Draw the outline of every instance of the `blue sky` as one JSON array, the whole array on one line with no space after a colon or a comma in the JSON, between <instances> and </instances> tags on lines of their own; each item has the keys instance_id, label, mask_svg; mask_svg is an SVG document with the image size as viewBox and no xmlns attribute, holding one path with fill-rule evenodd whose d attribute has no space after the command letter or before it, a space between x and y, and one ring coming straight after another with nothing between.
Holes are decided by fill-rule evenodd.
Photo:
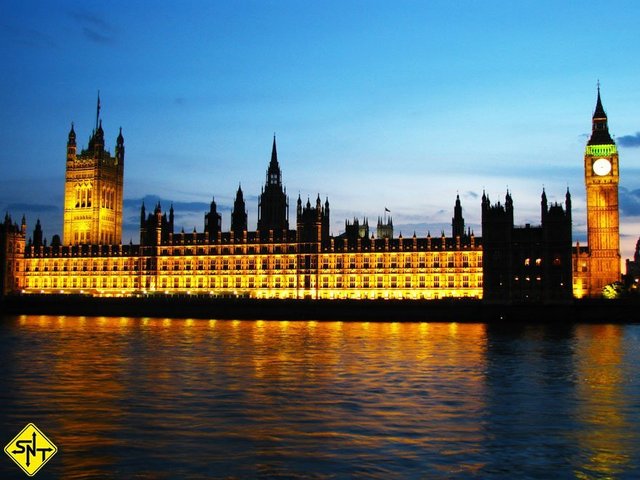
<instances>
[{"instance_id":1,"label":"blue sky","mask_svg":"<svg viewBox=\"0 0 640 480\"><path fill-rule=\"evenodd\" d=\"M339 234L346 218L368 216L373 221L389 207L398 234L449 231L456 193L461 195L466 222L479 233L480 196L484 188L494 202L503 198L507 186L513 193L517 223L539 223L539 198L543 184L551 201L562 200L568 185L574 198L574 238L585 238L583 154L595 101L597 79L601 81L603 102L620 149L623 257L629 257L640 233L640 96L639 81L640 7L637 2L477 1L334 1L37 2L4 1L0 6L0 137L3 174L0 178L0 207L18 218L25 212L31 229L40 216L47 237L61 232L65 147L70 123L74 120L80 146L85 146L95 121L96 92L101 90L103 123L108 146L113 150L120 125L125 138L125 241L137 241L138 206L143 198L174 202L179 227L203 229L203 214L213 194L223 210L223 228L230 226L228 209L240 181L248 201L250 228L255 228L258 195L270 157L272 134L277 133L279 158L292 207L298 195L330 197L333 234Z\"/></svg>"}]
</instances>

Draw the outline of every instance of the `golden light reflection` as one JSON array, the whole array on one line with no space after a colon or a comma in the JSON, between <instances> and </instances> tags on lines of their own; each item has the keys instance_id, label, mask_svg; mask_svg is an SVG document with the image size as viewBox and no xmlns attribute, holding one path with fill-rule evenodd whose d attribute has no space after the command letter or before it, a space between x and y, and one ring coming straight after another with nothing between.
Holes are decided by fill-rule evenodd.
<instances>
[{"instance_id":1,"label":"golden light reflection","mask_svg":"<svg viewBox=\"0 0 640 480\"><path fill-rule=\"evenodd\" d=\"M454 322L449 324L449 331L452 336L453 336L457 335L458 329L458 324Z\"/></svg>"},{"instance_id":2,"label":"golden light reflection","mask_svg":"<svg viewBox=\"0 0 640 480\"><path fill-rule=\"evenodd\" d=\"M430 324L426 322L422 322L419 324L419 328L420 334L424 336L424 335L428 334Z\"/></svg>"},{"instance_id":3,"label":"golden light reflection","mask_svg":"<svg viewBox=\"0 0 640 480\"><path fill-rule=\"evenodd\" d=\"M615 325L584 325L576 328L579 350L576 354L578 379L577 392L579 401L577 414L582 422L590 426L583 430L578 439L586 454L580 469L575 472L577 478L591 478L595 475L613 478L623 473L630 460L630 454L625 432L630 428L620 406L636 401L624 397L622 389L625 378L621 369L623 348L621 344L624 327Z\"/></svg>"},{"instance_id":4,"label":"golden light reflection","mask_svg":"<svg viewBox=\"0 0 640 480\"><path fill-rule=\"evenodd\" d=\"M422 454L441 455L440 445L446 445L449 462L483 453L487 440L487 422L515 417L503 416L503 390L486 380L488 369L500 377L505 352L491 352L492 345L503 337L481 324L290 321L285 327L278 321L224 321L190 319L20 316L15 324L29 336L53 334L48 342L37 342L38 355L52 360L34 364L33 375L44 380L36 389L25 376L16 381L14 396L37 409L56 404L49 420L64 432L53 435L69 457L89 449L123 445L123 439L144 430L182 429L197 417L203 432L212 431L216 437L243 439L250 445L261 444L261 455L282 455L282 443L295 438L287 447L294 452L305 441L316 451L319 440L327 451L339 452L346 445L369 452L386 450L390 442L408 459ZM509 347L529 342L529 347L510 358L524 371L531 365L545 374L539 391L533 382L531 396L560 387L568 389L564 398L576 427L566 432L573 471L576 478L615 478L623 475L632 455L628 434L636 428L623 409L638 402L624 395L625 376L622 339L624 326L579 326L566 344L576 352L564 357L568 363L575 361L575 413L572 409L574 385L553 383L556 370L539 346L550 346L549 330L528 327L518 331L518 337ZM96 478L109 478L104 469L118 461L106 455L95 455L85 461ZM459 462L460 477L483 478L481 456L478 461ZM30 370L34 349L15 352L14 368Z\"/></svg>"}]
</instances>

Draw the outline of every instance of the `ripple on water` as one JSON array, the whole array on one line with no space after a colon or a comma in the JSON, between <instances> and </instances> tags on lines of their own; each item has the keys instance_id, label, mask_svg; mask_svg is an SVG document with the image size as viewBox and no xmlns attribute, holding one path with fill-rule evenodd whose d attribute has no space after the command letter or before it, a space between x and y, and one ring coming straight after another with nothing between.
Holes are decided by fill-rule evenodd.
<instances>
[{"instance_id":1,"label":"ripple on water","mask_svg":"<svg viewBox=\"0 0 640 480\"><path fill-rule=\"evenodd\" d=\"M592 478L639 477L640 399L638 326L580 326L564 331L543 326L512 329L463 324L225 321L153 319L26 317L5 317L0 325L0 364L5 369L0 379L0 424L7 439L27 422L36 422L61 449L42 474L71 479L98 478L349 478L425 477L430 478Z\"/></svg>"}]
</instances>

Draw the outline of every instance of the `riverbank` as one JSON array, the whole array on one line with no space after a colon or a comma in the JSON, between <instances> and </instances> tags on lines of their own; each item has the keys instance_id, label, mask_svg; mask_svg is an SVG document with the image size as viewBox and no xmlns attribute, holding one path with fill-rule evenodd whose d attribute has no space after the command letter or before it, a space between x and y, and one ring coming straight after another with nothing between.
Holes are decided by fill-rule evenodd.
<instances>
[{"instance_id":1,"label":"riverbank","mask_svg":"<svg viewBox=\"0 0 640 480\"><path fill-rule=\"evenodd\" d=\"M295 320L388 321L410 321L542 323L586 322L591 323L639 323L640 302L636 299L610 300L575 300L569 303L555 304L534 303L518 304L492 303L472 299L414 300L305 300L283 299L212 298L203 296L156 296L129 298L104 298L68 295L17 295L3 298L0 304L2 312L13 314L159 317L179 318Z\"/></svg>"}]
</instances>

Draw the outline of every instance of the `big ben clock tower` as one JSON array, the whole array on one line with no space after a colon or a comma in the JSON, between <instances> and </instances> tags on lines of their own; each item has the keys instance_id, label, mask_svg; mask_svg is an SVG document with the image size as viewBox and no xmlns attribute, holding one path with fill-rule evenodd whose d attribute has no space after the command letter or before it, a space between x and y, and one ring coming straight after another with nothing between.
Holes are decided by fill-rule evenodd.
<instances>
[{"instance_id":1,"label":"big ben clock tower","mask_svg":"<svg viewBox=\"0 0 640 480\"><path fill-rule=\"evenodd\" d=\"M607 117L601 101L599 84L597 101L592 121L592 134L587 144L584 159L586 193L587 201L587 220L590 278L588 296L601 297L603 289L606 285L620 280L619 225L618 191L619 177L619 162L617 149L608 129Z\"/></svg>"}]
</instances>

